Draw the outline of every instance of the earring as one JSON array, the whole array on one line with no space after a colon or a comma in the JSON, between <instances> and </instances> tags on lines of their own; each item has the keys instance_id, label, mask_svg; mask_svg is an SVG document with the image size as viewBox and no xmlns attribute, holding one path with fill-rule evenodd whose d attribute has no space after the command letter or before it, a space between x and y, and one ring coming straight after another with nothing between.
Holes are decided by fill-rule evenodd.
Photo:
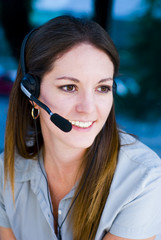
<instances>
[{"instance_id":1,"label":"earring","mask_svg":"<svg viewBox=\"0 0 161 240\"><path fill-rule=\"evenodd\" d=\"M40 111L41 110L37 109L37 115L35 115L35 108L33 107L31 111L31 115L33 119L37 119L39 117Z\"/></svg>"}]
</instances>

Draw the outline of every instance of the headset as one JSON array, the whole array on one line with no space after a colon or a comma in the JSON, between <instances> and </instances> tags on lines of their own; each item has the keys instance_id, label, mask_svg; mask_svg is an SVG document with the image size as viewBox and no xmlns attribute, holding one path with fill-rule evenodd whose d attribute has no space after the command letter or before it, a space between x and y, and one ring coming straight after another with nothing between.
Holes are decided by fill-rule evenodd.
<instances>
[{"instance_id":1,"label":"headset","mask_svg":"<svg viewBox=\"0 0 161 240\"><path fill-rule=\"evenodd\" d=\"M36 76L26 73L25 55L26 45L27 43L32 34L38 29L36 28L35 28L28 33L24 39L21 46L20 58L22 73L23 76L21 80L20 86L22 91L29 99L33 101L39 106L45 110L50 116L50 120L60 129L65 132L67 132L71 131L72 127L72 125L68 120L57 114L52 112L45 104L38 100L38 99L40 92L40 79Z\"/></svg>"},{"instance_id":2,"label":"headset","mask_svg":"<svg viewBox=\"0 0 161 240\"><path fill-rule=\"evenodd\" d=\"M72 124L66 119L55 113L52 113L51 111L45 104L38 100L38 98L40 94L40 79L36 76L26 73L25 55L25 51L27 42L31 36L37 29L35 28L28 33L24 39L21 46L20 59L21 66L22 72L22 76L23 76L20 83L20 87L22 91L30 100L35 102L35 103L46 111L50 116L50 120L60 129L65 132L69 132L72 128ZM37 126L35 118L34 119L35 128L36 134L36 141L38 152L38 163L41 171L45 179L47 186L47 194L51 213L52 213L54 219L55 219L52 208L52 202L51 204L48 182L47 178L40 161L40 152L38 140ZM62 239L61 234L61 229L71 209L79 194L78 193L73 203L69 209L64 219L61 224L60 226L58 222L57 221L58 227L58 239L60 240Z\"/></svg>"},{"instance_id":3,"label":"headset","mask_svg":"<svg viewBox=\"0 0 161 240\"><path fill-rule=\"evenodd\" d=\"M50 120L60 129L65 132L68 132L72 130L72 124L66 119L56 113L54 113L43 103L39 100L38 99L40 92L40 80L38 76L35 76L28 73L26 73L25 54L26 49L26 45L29 39L32 35L34 32L38 30L38 28L34 28L26 35L22 43L21 47L20 58L22 73L23 76L21 80L20 86L22 91L29 99L33 101L39 106L45 110L50 116ZM117 87L117 86L115 81L114 80L113 87L113 92L115 95Z\"/></svg>"}]
</instances>

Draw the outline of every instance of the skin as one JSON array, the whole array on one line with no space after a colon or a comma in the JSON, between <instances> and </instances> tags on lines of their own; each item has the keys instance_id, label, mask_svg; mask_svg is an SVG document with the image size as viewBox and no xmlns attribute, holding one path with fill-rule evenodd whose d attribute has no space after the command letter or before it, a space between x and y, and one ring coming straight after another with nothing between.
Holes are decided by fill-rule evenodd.
<instances>
[{"instance_id":1,"label":"skin","mask_svg":"<svg viewBox=\"0 0 161 240\"><path fill-rule=\"evenodd\" d=\"M86 149L91 145L102 128L108 117L113 103L113 96L112 91L114 68L113 64L107 54L91 45L83 43L74 47L54 63L53 68L50 72L45 74L42 80L39 99L49 107L51 111L56 113L71 121L78 121L90 123L91 121L91 126L84 128L79 126L73 126L72 130L67 134L59 129L50 121L49 116L43 109L40 109L40 120L42 132L44 140L44 149L43 153L44 157L44 164L47 175L50 192L53 205L54 215L57 219L58 206L60 201L71 189L76 182L81 177L80 166L82 161L82 157ZM11 240L15 239L11 230L4 228L0 228L0 240ZM124 239L108 233L103 240L122 240ZM151 240L154 238L150 238L147 240ZM54 229L57 229L56 224Z\"/></svg>"},{"instance_id":2,"label":"skin","mask_svg":"<svg viewBox=\"0 0 161 240\"><path fill-rule=\"evenodd\" d=\"M105 237L104 236L103 240L136 240L134 239L130 239L119 237L109 233L107 233ZM151 237L143 240L154 240L155 238L155 236ZM139 239L142 240L144 239Z\"/></svg>"},{"instance_id":3,"label":"skin","mask_svg":"<svg viewBox=\"0 0 161 240\"><path fill-rule=\"evenodd\" d=\"M0 227L0 240L16 240L16 239L11 229L2 227Z\"/></svg>"}]
</instances>

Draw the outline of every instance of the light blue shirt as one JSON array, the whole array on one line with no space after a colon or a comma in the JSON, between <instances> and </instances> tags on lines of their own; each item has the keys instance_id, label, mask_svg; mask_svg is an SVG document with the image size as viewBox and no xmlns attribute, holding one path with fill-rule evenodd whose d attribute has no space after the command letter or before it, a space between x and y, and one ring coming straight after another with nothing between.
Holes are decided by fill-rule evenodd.
<instances>
[{"instance_id":1,"label":"light blue shirt","mask_svg":"<svg viewBox=\"0 0 161 240\"><path fill-rule=\"evenodd\" d=\"M143 144L126 134L121 134L121 141L123 146L120 149L118 162L108 198L104 208L96 235L95 240L101 240L105 233L109 232L115 235L126 238L141 239L148 238L155 235L158 235L157 239L159 240L159 234L161 234L161 160L155 153ZM15 161L15 206L13 205L10 185L8 182L5 191L3 187L4 180L3 165L3 153L0 157L0 226L12 228L17 240L57 240L54 230L54 225L47 194L47 188L45 179L36 160L27 160L17 155ZM61 201L59 205L58 219L60 226L69 208L76 186ZM72 240L72 229L66 220L62 226L62 240ZM44 164L42 158L40 163Z\"/></svg>"}]
</instances>

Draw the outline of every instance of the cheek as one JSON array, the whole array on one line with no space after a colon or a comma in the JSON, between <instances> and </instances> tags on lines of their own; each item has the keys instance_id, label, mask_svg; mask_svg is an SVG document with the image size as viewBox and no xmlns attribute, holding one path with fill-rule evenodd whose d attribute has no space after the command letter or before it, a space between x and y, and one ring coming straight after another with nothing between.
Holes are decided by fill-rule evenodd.
<instances>
[{"instance_id":1,"label":"cheek","mask_svg":"<svg viewBox=\"0 0 161 240\"><path fill-rule=\"evenodd\" d=\"M58 111L56 110L59 109L61 105L61 104L55 93L52 91L50 90L52 89L46 89L44 88L41 92L39 99L41 101L54 113Z\"/></svg>"},{"instance_id":2,"label":"cheek","mask_svg":"<svg viewBox=\"0 0 161 240\"><path fill-rule=\"evenodd\" d=\"M58 130L60 129L50 120L50 116L46 113L47 112L41 111L40 118L40 122L42 134L44 139L50 139L50 136L53 136L54 133L54 136L57 131L60 135L61 131L62 130Z\"/></svg>"},{"instance_id":3,"label":"cheek","mask_svg":"<svg viewBox=\"0 0 161 240\"><path fill-rule=\"evenodd\" d=\"M40 120L41 128L43 126L50 127L51 124L51 127L53 123L51 122L49 114L42 109L40 111Z\"/></svg>"},{"instance_id":4,"label":"cheek","mask_svg":"<svg viewBox=\"0 0 161 240\"><path fill-rule=\"evenodd\" d=\"M56 92L54 87L53 84L50 83L50 80L49 82L45 81L43 84L43 82L41 83L40 92L40 98L39 96L40 100L42 100L45 104L49 104L52 105L55 101L56 103Z\"/></svg>"},{"instance_id":5,"label":"cheek","mask_svg":"<svg viewBox=\"0 0 161 240\"><path fill-rule=\"evenodd\" d=\"M113 105L113 96L112 96L106 100L102 103L101 104L100 111L102 118L107 119L109 115Z\"/></svg>"}]
</instances>

